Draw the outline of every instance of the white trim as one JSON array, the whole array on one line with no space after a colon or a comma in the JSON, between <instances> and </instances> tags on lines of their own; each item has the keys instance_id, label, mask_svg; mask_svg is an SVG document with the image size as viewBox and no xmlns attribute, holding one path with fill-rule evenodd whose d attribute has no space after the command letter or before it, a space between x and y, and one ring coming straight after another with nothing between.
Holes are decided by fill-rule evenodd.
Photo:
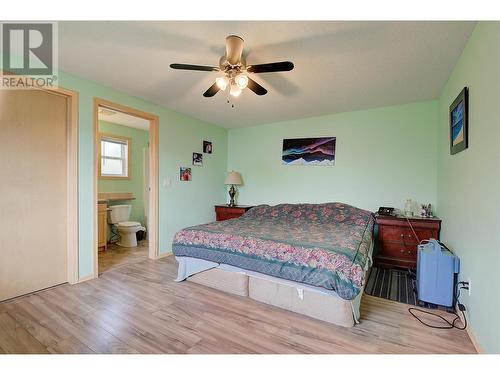
<instances>
[{"instance_id":1,"label":"white trim","mask_svg":"<svg viewBox=\"0 0 500 375\"><path fill-rule=\"evenodd\" d=\"M467 325L468 323L466 330L465 330L469 337L478 354L485 354L484 350L483 350L475 336L470 326L470 322L468 318L467 320ZM459 318L462 324L464 325L465 323L463 319L463 315L460 311L458 307L458 302L455 306L455 311ZM467 314L467 310L463 313Z\"/></svg>"},{"instance_id":2,"label":"white trim","mask_svg":"<svg viewBox=\"0 0 500 375\"><path fill-rule=\"evenodd\" d=\"M78 204L78 133L79 103L78 92L77 92L60 87L56 88L47 88L42 90L44 91L65 97L67 100L67 282L74 284L79 282L79 252L78 239L79 235Z\"/></svg>"},{"instance_id":3,"label":"white trim","mask_svg":"<svg viewBox=\"0 0 500 375\"><path fill-rule=\"evenodd\" d=\"M154 258L151 258L155 260L156 260L172 256L175 255L171 252L165 252L167 253L163 253L158 255Z\"/></svg>"}]
</instances>

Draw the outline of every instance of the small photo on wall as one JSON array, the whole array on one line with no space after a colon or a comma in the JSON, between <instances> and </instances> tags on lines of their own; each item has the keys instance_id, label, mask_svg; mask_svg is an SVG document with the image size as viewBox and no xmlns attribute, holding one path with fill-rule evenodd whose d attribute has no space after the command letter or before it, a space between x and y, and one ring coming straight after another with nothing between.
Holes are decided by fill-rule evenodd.
<instances>
[{"instance_id":1,"label":"small photo on wall","mask_svg":"<svg viewBox=\"0 0 500 375\"><path fill-rule=\"evenodd\" d=\"M199 153L193 153L192 158L192 164L196 166L202 166L203 164L203 154Z\"/></svg>"},{"instance_id":2,"label":"small photo on wall","mask_svg":"<svg viewBox=\"0 0 500 375\"><path fill-rule=\"evenodd\" d=\"M184 167L180 167L180 181L191 181L192 177L191 176L191 168Z\"/></svg>"},{"instance_id":3,"label":"small photo on wall","mask_svg":"<svg viewBox=\"0 0 500 375\"><path fill-rule=\"evenodd\" d=\"M203 141L203 153L212 154L213 149L212 146L212 142L207 141Z\"/></svg>"}]
</instances>

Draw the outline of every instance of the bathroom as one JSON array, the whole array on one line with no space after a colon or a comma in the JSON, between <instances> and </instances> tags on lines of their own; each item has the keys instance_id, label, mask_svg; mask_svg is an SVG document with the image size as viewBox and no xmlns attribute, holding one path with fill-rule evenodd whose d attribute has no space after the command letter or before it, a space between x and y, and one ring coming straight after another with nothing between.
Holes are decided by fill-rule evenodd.
<instances>
[{"instance_id":1,"label":"bathroom","mask_svg":"<svg viewBox=\"0 0 500 375\"><path fill-rule=\"evenodd\" d=\"M98 148L97 188L98 196L97 222L98 226L97 244L98 250L98 266L99 272L104 272L109 269L135 260L146 259L148 252L149 164L149 129L150 121L105 107L99 107L96 138Z\"/></svg>"}]
</instances>

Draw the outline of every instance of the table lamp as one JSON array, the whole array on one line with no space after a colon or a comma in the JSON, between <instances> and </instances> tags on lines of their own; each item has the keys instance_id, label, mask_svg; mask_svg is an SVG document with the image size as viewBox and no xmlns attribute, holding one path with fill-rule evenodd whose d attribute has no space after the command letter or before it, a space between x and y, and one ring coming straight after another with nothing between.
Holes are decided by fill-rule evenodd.
<instances>
[{"instance_id":1,"label":"table lamp","mask_svg":"<svg viewBox=\"0 0 500 375\"><path fill-rule=\"evenodd\" d=\"M234 198L236 193L235 185L241 185L243 184L242 179L240 173L234 171L229 171L225 180L225 185L231 185L231 187L229 190L230 202L228 206L230 207L234 207L235 206L235 202Z\"/></svg>"}]
</instances>

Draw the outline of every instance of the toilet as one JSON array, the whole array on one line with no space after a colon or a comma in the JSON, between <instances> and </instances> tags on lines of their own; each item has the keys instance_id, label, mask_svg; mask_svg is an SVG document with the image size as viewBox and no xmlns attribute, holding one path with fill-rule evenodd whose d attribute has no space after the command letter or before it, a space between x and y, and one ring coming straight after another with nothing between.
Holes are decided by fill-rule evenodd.
<instances>
[{"instance_id":1,"label":"toilet","mask_svg":"<svg viewBox=\"0 0 500 375\"><path fill-rule=\"evenodd\" d=\"M123 247L137 247L137 242L136 233L140 230L147 230L139 222L129 221L131 209L131 205L116 205L112 206L109 206L108 217L108 222L116 227L118 231L119 236L119 240L116 244Z\"/></svg>"}]
</instances>

